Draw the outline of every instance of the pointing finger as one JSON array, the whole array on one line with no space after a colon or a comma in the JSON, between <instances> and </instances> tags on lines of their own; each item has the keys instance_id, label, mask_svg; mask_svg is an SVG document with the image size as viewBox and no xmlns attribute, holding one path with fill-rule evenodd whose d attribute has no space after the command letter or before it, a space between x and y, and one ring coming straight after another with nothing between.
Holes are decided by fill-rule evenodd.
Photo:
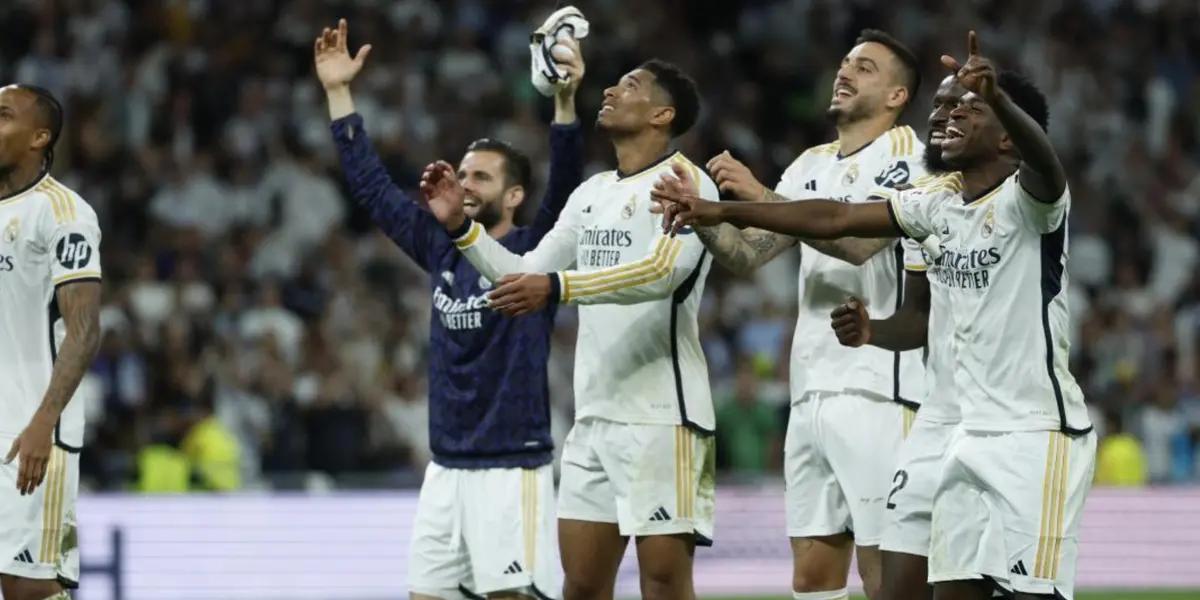
<instances>
[{"instance_id":1,"label":"pointing finger","mask_svg":"<svg viewBox=\"0 0 1200 600\"><path fill-rule=\"evenodd\" d=\"M961 66L959 62L953 57L948 55L941 55L941 63L950 70L956 73L960 70Z\"/></svg>"},{"instance_id":2,"label":"pointing finger","mask_svg":"<svg viewBox=\"0 0 1200 600\"><path fill-rule=\"evenodd\" d=\"M977 34L974 30L970 30L968 34L968 51L969 55L974 56L979 54L979 47Z\"/></svg>"}]
</instances>

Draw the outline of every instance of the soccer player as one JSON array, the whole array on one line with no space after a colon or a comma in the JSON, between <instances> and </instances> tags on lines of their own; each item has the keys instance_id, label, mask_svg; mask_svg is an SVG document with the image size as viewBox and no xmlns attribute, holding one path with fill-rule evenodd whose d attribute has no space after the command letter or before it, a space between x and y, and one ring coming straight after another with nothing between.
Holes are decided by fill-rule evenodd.
<instances>
[{"instance_id":1,"label":"soccer player","mask_svg":"<svg viewBox=\"0 0 1200 600\"><path fill-rule=\"evenodd\" d=\"M998 586L1020 598L1073 598L1078 525L1093 473L1096 442L1081 391L1067 367L1069 312L1065 292L1067 214L1071 201L1064 171L1045 131L1048 113L1043 95L1022 77L998 81L994 66L979 54L976 34L970 32L966 64L946 55L942 59L968 92L952 113L941 148L944 160L959 173L892 195L886 202L851 204L821 200L781 203L713 203L700 200L686 170L676 170L677 179L666 179L655 189L671 227L727 222L811 237L906 235L918 240L934 236L939 246L930 279L932 320L947 318L954 394L960 401L961 432L951 441L934 501L928 574L939 600L984 599Z\"/></svg>"},{"instance_id":2,"label":"soccer player","mask_svg":"<svg viewBox=\"0 0 1200 600\"><path fill-rule=\"evenodd\" d=\"M395 186L371 146L361 117L355 112L349 85L363 65L369 45L351 57L347 48L347 25L343 19L334 30L326 28L315 44L316 71L327 95L334 139L352 195L379 227L429 275L433 309L430 328L429 381L430 442L433 453L421 490L410 551L409 576L412 598L458 598L467 593L492 597L543 597L557 594L561 579L557 557L547 361L555 311L553 305L518 319L507 319L487 309L485 296L492 283L463 258L442 226ZM534 248L554 224L569 195L582 179L582 136L575 114L574 96L585 70L578 45L570 41L575 58L564 65L571 78L555 98L555 115L550 134L551 162L548 188L531 226L514 227L513 214L531 192L529 159L504 142L485 139L470 144L455 176L466 193L465 208L498 245L520 253Z\"/></svg>"},{"instance_id":3,"label":"soccer player","mask_svg":"<svg viewBox=\"0 0 1200 600\"><path fill-rule=\"evenodd\" d=\"M67 590L77 588L79 575L75 512L79 480L79 457L84 435L84 405L71 401L100 344L99 314L101 290L100 230L95 212L82 198L50 175L54 148L63 128L63 107L48 91L37 87L19 84L0 88L0 299L0 338L0 363L4 370L5 389L0 402L0 443L8 451L0 472L0 592L6 600L69 599Z\"/></svg>"},{"instance_id":4,"label":"soccer player","mask_svg":"<svg viewBox=\"0 0 1200 600\"><path fill-rule=\"evenodd\" d=\"M799 243L804 253L800 266L799 307L791 354L791 411L785 443L786 513L794 560L792 589L794 598L812 600L848 598L847 578L854 546L868 597L877 598L880 581L879 546L883 530L885 501L898 450L924 390L920 352L896 352L875 348L855 352L840 345L828 325L829 311L850 296L866 299L874 309L886 314L900 307L904 262L921 262L919 251L905 260L905 249L894 239L805 240L760 230L742 230L727 225L696 230L716 259L735 271L748 272ZM708 165L721 190L744 200L833 197L848 203L866 202L872 190L907 184L922 174L921 155L924 148L911 128L896 123L920 85L916 59L908 49L885 32L866 29L843 59L835 80L828 113L836 125L838 141L808 149L788 167L773 193L756 180L748 169L726 153L716 156Z\"/></svg>"},{"instance_id":5,"label":"soccer player","mask_svg":"<svg viewBox=\"0 0 1200 600\"><path fill-rule=\"evenodd\" d=\"M957 400L951 392L953 388L952 372L948 367L951 351L946 344L951 333L947 328L946 307L938 307L938 319L930 322L931 302L925 254L920 246L909 248L915 241L906 239L906 276L902 307L887 319L870 320L865 302L855 297L831 312L831 325L841 344L852 348L867 344L893 351L927 348L925 395L912 428L901 447L891 489L886 500L885 525L880 545L882 573L881 597L886 600L918 600L932 597L932 587L927 584L927 567L933 499L938 485L945 451L960 419ZM920 185L951 170L941 158L941 148L950 114L965 92L954 75L949 75L940 84L934 96L923 162L929 175L913 184ZM1003 86L1007 72L999 74Z\"/></svg>"},{"instance_id":6,"label":"soccer player","mask_svg":"<svg viewBox=\"0 0 1200 600\"><path fill-rule=\"evenodd\" d=\"M428 166L421 189L431 209L453 234L460 251L488 277L498 280L499 287L488 296L494 309L515 316L558 302L580 305L575 370L576 421L563 448L559 504L559 530L567 600L612 598L617 570L630 536L636 538L642 597L656 600L693 598L691 573L694 545L711 543L714 505L714 417L706 365L699 340L697 314L711 260L700 241L686 229L675 238L663 235L658 218L649 212L651 187L658 177L674 168L689 170L706 198L718 198L715 186L692 162L670 148L672 139L686 132L696 120L700 101L693 81L676 66L654 59L631 71L606 90L596 124L611 139L619 168L590 177L573 193L554 228L535 249L521 256L483 235L483 226L463 215L463 191L444 162Z\"/></svg>"}]
</instances>

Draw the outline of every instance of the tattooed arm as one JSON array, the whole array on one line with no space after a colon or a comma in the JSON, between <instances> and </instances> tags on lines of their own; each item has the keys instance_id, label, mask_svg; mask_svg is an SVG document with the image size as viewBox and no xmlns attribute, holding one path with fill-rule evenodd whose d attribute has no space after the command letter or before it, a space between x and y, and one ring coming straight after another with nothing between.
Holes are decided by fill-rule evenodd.
<instances>
[{"instance_id":1,"label":"tattooed arm","mask_svg":"<svg viewBox=\"0 0 1200 600\"><path fill-rule=\"evenodd\" d=\"M796 238L754 228L739 229L727 223L711 227L696 227L697 235L719 263L735 273L745 273L756 269L796 244Z\"/></svg>"},{"instance_id":2,"label":"tattooed arm","mask_svg":"<svg viewBox=\"0 0 1200 600\"><path fill-rule=\"evenodd\" d=\"M804 239L803 242L822 253L855 265L862 265L879 251L890 246L895 242L895 238L858 238L849 237L840 239L826 240ZM782 202L790 201L789 199L773 191L767 190L766 197L767 201Z\"/></svg>"},{"instance_id":3,"label":"tattooed arm","mask_svg":"<svg viewBox=\"0 0 1200 600\"><path fill-rule=\"evenodd\" d=\"M54 430L62 412L70 400L96 354L100 343L99 311L101 292L100 281L86 280L60 285L56 291L56 298L68 331L54 362L50 382L41 404L30 421L9 450L6 463L18 457L19 471L16 485L23 495L32 493L44 478L53 442Z\"/></svg>"}]
</instances>

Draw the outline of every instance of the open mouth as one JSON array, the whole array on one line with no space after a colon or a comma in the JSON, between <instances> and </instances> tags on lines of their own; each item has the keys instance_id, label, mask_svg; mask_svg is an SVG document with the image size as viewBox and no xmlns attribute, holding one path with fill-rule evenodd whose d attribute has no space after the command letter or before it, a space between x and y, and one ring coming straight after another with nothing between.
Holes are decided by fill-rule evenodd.
<instances>
[{"instance_id":1,"label":"open mouth","mask_svg":"<svg viewBox=\"0 0 1200 600\"><path fill-rule=\"evenodd\" d=\"M944 140L948 141L951 140L956 140L964 138L965 134L959 129L955 127L951 126L947 126L945 130Z\"/></svg>"},{"instance_id":2,"label":"open mouth","mask_svg":"<svg viewBox=\"0 0 1200 600\"><path fill-rule=\"evenodd\" d=\"M933 125L928 138L928 143L931 145L939 145L944 141L946 136L945 131L945 125L943 124Z\"/></svg>"},{"instance_id":3,"label":"open mouth","mask_svg":"<svg viewBox=\"0 0 1200 600\"><path fill-rule=\"evenodd\" d=\"M857 92L849 86L843 84L835 86L834 91L834 99L845 99L853 97Z\"/></svg>"},{"instance_id":4,"label":"open mouth","mask_svg":"<svg viewBox=\"0 0 1200 600\"><path fill-rule=\"evenodd\" d=\"M614 110L613 106L609 104L603 104L599 112L601 114Z\"/></svg>"},{"instance_id":5,"label":"open mouth","mask_svg":"<svg viewBox=\"0 0 1200 600\"><path fill-rule=\"evenodd\" d=\"M463 199L463 204L464 208L476 208L480 206L481 202L478 198L468 195Z\"/></svg>"}]
</instances>

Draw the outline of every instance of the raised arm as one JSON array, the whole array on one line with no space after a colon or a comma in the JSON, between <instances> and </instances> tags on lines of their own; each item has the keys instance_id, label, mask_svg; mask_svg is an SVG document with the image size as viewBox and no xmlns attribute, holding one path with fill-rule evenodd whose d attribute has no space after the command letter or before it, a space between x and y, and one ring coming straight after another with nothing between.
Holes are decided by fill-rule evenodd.
<instances>
[{"instance_id":1,"label":"raised arm","mask_svg":"<svg viewBox=\"0 0 1200 600\"><path fill-rule=\"evenodd\" d=\"M572 38L560 42L573 50L571 60L559 65L568 75L567 83L555 93L555 112L549 138L550 164L546 190L529 230L536 239L540 239L553 229L571 193L580 185L583 175L583 138L576 111L576 92L585 75L585 64L579 42Z\"/></svg>"},{"instance_id":2,"label":"raised arm","mask_svg":"<svg viewBox=\"0 0 1200 600\"><path fill-rule=\"evenodd\" d=\"M421 178L421 201L438 222L448 231L456 246L484 277L494 282L509 274L533 271L543 272L564 269L574 264L577 247L577 218L570 199L552 228L531 251L521 254L514 253L487 234L482 225L467 218L463 210L464 191L452 167L443 160L427 166Z\"/></svg>"},{"instance_id":3,"label":"raised arm","mask_svg":"<svg viewBox=\"0 0 1200 600\"><path fill-rule=\"evenodd\" d=\"M369 215L374 223L408 255L422 267L428 270L428 251L435 236L444 235L440 226L432 216L425 212L396 186L370 143L361 117L356 113L349 85L360 70L370 50L370 45L363 46L355 57L351 57L347 49L347 24L343 18L335 29L326 28L314 44L314 60L318 77L326 93L333 135L343 172L353 198Z\"/></svg>"},{"instance_id":4,"label":"raised arm","mask_svg":"<svg viewBox=\"0 0 1200 600\"><path fill-rule=\"evenodd\" d=\"M1052 204L1062 197L1066 187L1066 175L1062 165L1045 130L1029 115L1025 112L1000 88L995 68L991 61L981 56L976 31L970 31L968 35L968 58L965 64L961 64L951 56L942 56L942 63L955 72L958 79L964 88L981 96L996 114L1021 156L1021 163L1019 173L1020 183L1036 201Z\"/></svg>"}]
</instances>

